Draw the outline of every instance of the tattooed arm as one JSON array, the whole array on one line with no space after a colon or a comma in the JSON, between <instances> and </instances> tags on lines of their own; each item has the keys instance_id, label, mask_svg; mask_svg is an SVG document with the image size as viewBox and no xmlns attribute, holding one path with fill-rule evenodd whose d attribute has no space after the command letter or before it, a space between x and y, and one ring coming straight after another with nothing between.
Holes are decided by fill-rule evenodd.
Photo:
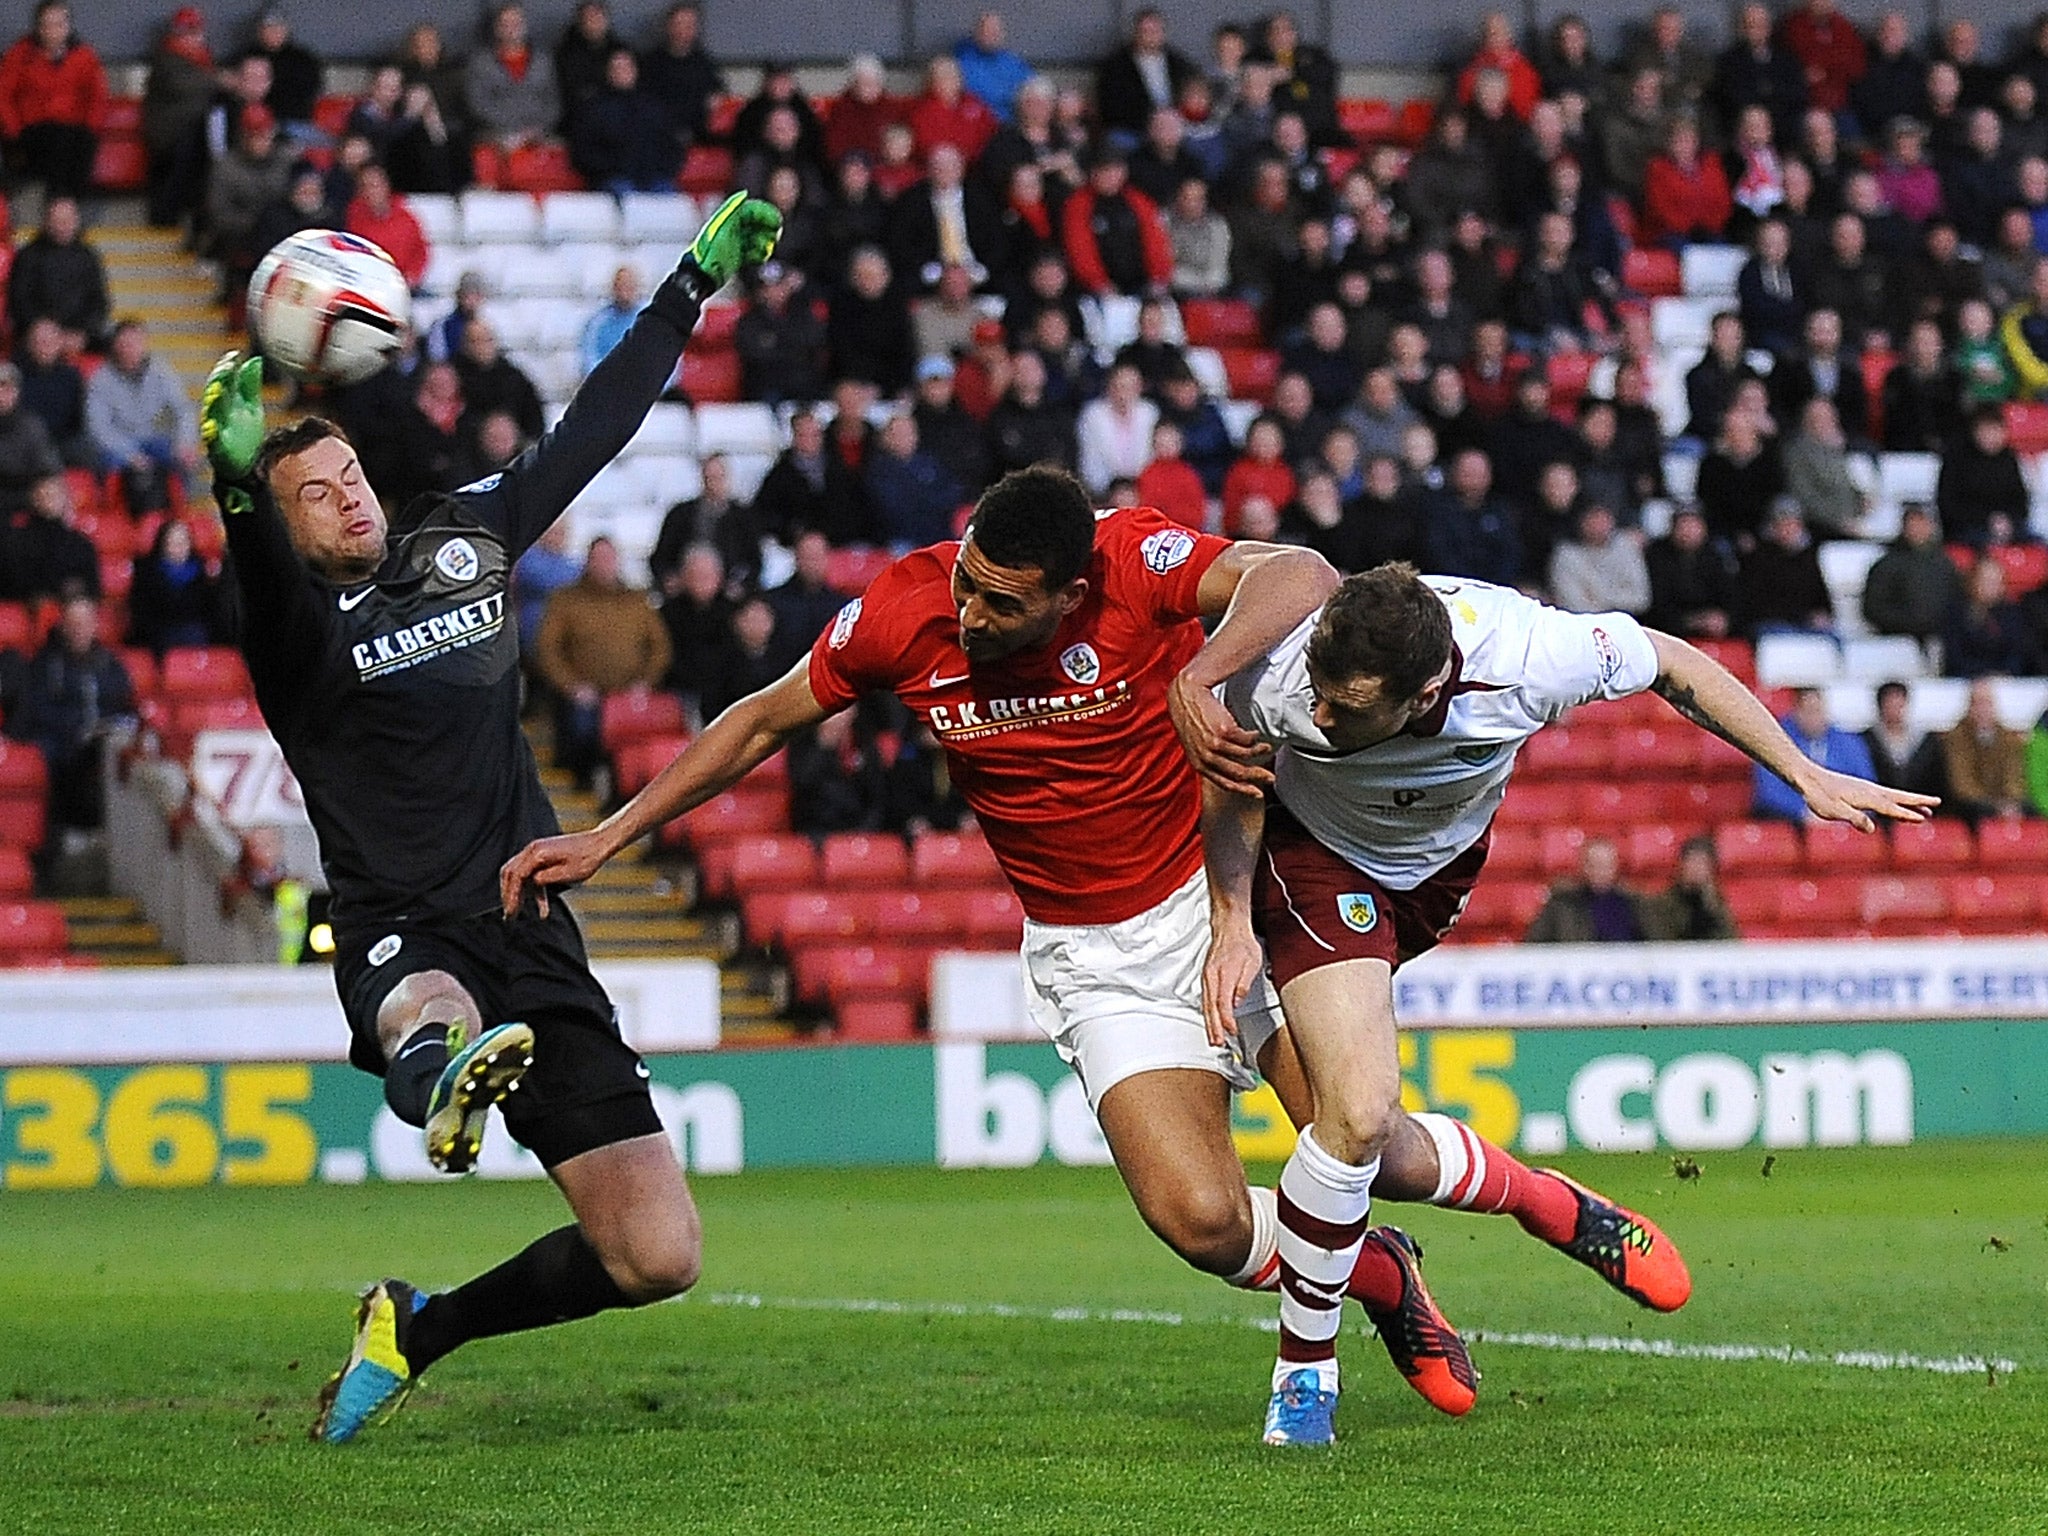
<instances>
[{"instance_id":1,"label":"tattooed arm","mask_svg":"<svg viewBox=\"0 0 2048 1536\"><path fill-rule=\"evenodd\" d=\"M1927 819L1939 799L1895 790L1822 767L1805 757L1759 699L1721 665L1683 640L1650 630L1660 669L1652 689L1686 718L1732 744L1793 787L1815 818L1848 823L1868 832L1875 829L1874 817L1913 822Z\"/></svg>"}]
</instances>

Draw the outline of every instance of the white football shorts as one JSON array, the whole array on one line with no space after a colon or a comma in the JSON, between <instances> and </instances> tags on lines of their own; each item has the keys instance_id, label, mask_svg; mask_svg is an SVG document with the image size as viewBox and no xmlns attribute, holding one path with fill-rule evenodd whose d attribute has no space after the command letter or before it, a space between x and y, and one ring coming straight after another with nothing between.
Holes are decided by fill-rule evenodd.
<instances>
[{"instance_id":1,"label":"white football shorts","mask_svg":"<svg viewBox=\"0 0 2048 1536\"><path fill-rule=\"evenodd\" d=\"M1022 955L1027 1012L1078 1075L1092 1110L1115 1084L1142 1072L1181 1068L1214 1072L1239 1090L1257 1087L1256 1058L1282 1022L1279 999L1263 973L1237 1011L1238 1039L1223 1049L1209 1044L1202 1009L1202 973L1209 945L1209 906L1204 875L1199 871L1169 897L1150 910L1112 925L1068 926L1025 921Z\"/></svg>"}]
</instances>

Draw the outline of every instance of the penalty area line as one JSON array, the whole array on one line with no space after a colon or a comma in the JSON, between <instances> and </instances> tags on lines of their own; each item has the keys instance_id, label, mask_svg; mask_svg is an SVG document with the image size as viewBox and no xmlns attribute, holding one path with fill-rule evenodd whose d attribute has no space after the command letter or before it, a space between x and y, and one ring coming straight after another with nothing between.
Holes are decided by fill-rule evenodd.
<instances>
[{"instance_id":1,"label":"penalty area line","mask_svg":"<svg viewBox=\"0 0 2048 1536\"><path fill-rule=\"evenodd\" d=\"M1805 1349L1799 1347L1734 1343L1699 1343L1640 1337L1474 1329L1464 1335L1472 1345L1531 1349L1572 1354L1609 1354L1712 1363L1761 1363L1883 1371L1914 1371L1953 1376L2016 1373L2021 1367L2012 1359L1962 1354L1935 1357L1902 1351ZM1028 1306L993 1302L909 1301L876 1298L772 1297L753 1293L723 1292L697 1295L698 1304L727 1308L861 1315L1018 1320L1055 1323L1138 1324L1163 1327L1240 1326L1270 1333L1278 1331L1277 1319L1192 1316L1172 1311L1118 1308Z\"/></svg>"}]
</instances>

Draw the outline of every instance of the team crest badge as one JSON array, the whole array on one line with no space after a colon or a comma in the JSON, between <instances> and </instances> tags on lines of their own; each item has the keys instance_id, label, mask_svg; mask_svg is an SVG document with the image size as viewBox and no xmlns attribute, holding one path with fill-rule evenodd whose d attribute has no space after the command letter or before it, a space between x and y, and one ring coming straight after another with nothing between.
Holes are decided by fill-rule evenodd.
<instances>
[{"instance_id":1,"label":"team crest badge","mask_svg":"<svg viewBox=\"0 0 2048 1536\"><path fill-rule=\"evenodd\" d=\"M1086 643L1080 643L1069 648L1060 656L1060 665L1068 677L1082 686L1093 686L1100 676L1099 658L1092 646Z\"/></svg>"},{"instance_id":2,"label":"team crest badge","mask_svg":"<svg viewBox=\"0 0 2048 1536\"><path fill-rule=\"evenodd\" d=\"M1345 926L1356 933L1364 934L1373 930L1378 920L1377 904L1373 895L1369 893L1340 894L1336 899L1339 917Z\"/></svg>"},{"instance_id":3,"label":"team crest badge","mask_svg":"<svg viewBox=\"0 0 2048 1536\"><path fill-rule=\"evenodd\" d=\"M1500 750L1500 743L1477 743L1455 749L1454 756L1460 761L1468 765L1477 766L1484 764L1497 756Z\"/></svg>"},{"instance_id":4,"label":"team crest badge","mask_svg":"<svg viewBox=\"0 0 2048 1536\"><path fill-rule=\"evenodd\" d=\"M434 558L435 567L449 580L459 583L466 583L475 579L480 569L480 563L474 546L465 538L451 539L441 545Z\"/></svg>"}]
</instances>

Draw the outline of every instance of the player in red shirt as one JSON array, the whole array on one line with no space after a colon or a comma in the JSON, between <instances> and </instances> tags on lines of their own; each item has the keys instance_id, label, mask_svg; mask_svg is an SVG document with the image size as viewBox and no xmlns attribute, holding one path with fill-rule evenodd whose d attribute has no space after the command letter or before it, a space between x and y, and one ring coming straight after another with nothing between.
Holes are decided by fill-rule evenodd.
<instances>
[{"instance_id":1,"label":"player in red shirt","mask_svg":"<svg viewBox=\"0 0 2048 1536\"><path fill-rule=\"evenodd\" d=\"M533 842L501 872L505 913L589 877L606 859L674 817L720 793L795 737L872 689L894 691L944 744L952 773L1025 907L1024 978L1030 1012L1078 1074L1141 1216L1188 1263L1240 1287L1270 1289L1278 1282L1275 1192L1249 1190L1230 1135L1230 1088L1250 1088L1263 1050L1290 1104L1301 1105L1291 1052L1269 1050L1280 1018L1270 989L1248 995L1230 1045L1210 1044L1201 1005L1201 974L1210 936L1196 777L1176 735L1170 706L1208 755L1244 752L1209 689L1264 655L1335 590L1337 575L1310 551L1225 540L1190 531L1148 507L1096 514L1073 477L1044 468L1012 473L981 498L963 540L914 551L883 572L783 679L730 707L644 790L591 831ZM1462 1343L1427 1296L1412 1243L1389 1227L1367 1239L1352 1285L1405 1377L1436 1405L1460 1413L1472 1402L1472 1371ZM1205 645L1199 619L1223 620Z\"/></svg>"}]
</instances>

